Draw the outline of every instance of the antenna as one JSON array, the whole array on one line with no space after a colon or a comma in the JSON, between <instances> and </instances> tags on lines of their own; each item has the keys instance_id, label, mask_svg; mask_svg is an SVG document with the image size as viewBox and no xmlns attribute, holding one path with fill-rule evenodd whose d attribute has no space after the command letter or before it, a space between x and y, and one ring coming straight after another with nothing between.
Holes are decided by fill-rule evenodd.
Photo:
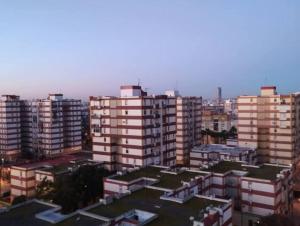
<instances>
[{"instance_id":1,"label":"antenna","mask_svg":"<svg viewBox=\"0 0 300 226\"><path fill-rule=\"evenodd\" d=\"M179 91L178 90L178 80L176 80L175 86L175 90Z\"/></svg>"},{"instance_id":2,"label":"antenna","mask_svg":"<svg viewBox=\"0 0 300 226\"><path fill-rule=\"evenodd\" d=\"M140 78L138 78L138 86L140 86L141 80L140 82Z\"/></svg>"}]
</instances>

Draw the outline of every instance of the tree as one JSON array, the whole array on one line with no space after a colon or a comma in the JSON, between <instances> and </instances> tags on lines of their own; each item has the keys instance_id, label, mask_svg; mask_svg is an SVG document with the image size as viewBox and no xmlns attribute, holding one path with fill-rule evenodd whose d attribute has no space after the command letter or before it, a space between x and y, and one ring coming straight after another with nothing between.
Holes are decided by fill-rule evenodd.
<instances>
[{"instance_id":1,"label":"tree","mask_svg":"<svg viewBox=\"0 0 300 226\"><path fill-rule=\"evenodd\" d=\"M36 197L40 199L51 199L53 190L54 189L54 185L52 181L47 180L47 179L45 176L42 181L37 185L36 190Z\"/></svg>"},{"instance_id":2,"label":"tree","mask_svg":"<svg viewBox=\"0 0 300 226\"><path fill-rule=\"evenodd\" d=\"M294 222L286 216L282 215L275 214L267 216L261 218L259 221L258 226L291 226L295 226Z\"/></svg>"},{"instance_id":3,"label":"tree","mask_svg":"<svg viewBox=\"0 0 300 226\"><path fill-rule=\"evenodd\" d=\"M19 196L18 196L13 199L12 205L14 205L22 203L26 201L27 201L27 197L23 195Z\"/></svg>"},{"instance_id":4,"label":"tree","mask_svg":"<svg viewBox=\"0 0 300 226\"><path fill-rule=\"evenodd\" d=\"M236 138L237 136L237 128L233 126L232 126L228 133L228 137L231 137Z\"/></svg>"},{"instance_id":5,"label":"tree","mask_svg":"<svg viewBox=\"0 0 300 226\"><path fill-rule=\"evenodd\" d=\"M93 166L87 165L81 167L77 170L71 174L65 175L59 178L54 182L53 195L53 202L57 204L62 206L62 213L68 213L80 208L84 207L90 204L95 202L98 198L103 196L103 178L109 175L109 173L107 170Z\"/></svg>"}]
</instances>

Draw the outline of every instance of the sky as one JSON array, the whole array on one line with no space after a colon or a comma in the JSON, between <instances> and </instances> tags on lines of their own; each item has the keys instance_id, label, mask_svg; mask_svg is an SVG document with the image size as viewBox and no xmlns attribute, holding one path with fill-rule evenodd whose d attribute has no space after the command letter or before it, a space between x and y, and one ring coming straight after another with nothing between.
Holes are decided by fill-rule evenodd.
<instances>
[{"instance_id":1,"label":"sky","mask_svg":"<svg viewBox=\"0 0 300 226\"><path fill-rule=\"evenodd\" d=\"M170 89L178 89L182 95L195 95L207 98L216 96L216 87L221 86L225 97L232 97L245 94L257 94L261 85L276 85L281 93L300 91L300 0L253 0L249 1L241 0L147 0L42 0L0 0L0 94L18 94L23 98L46 97L48 93L63 92L66 97L81 98L85 99L89 96L106 95L119 95L119 85L139 83L151 93L160 93Z\"/></svg>"}]
</instances>

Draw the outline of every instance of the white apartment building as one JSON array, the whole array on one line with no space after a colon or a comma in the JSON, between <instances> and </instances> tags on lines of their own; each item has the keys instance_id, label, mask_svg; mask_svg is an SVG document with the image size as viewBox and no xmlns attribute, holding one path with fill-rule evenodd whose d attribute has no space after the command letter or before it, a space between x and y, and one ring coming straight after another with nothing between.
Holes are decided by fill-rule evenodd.
<instances>
[{"instance_id":1,"label":"white apartment building","mask_svg":"<svg viewBox=\"0 0 300 226\"><path fill-rule=\"evenodd\" d=\"M21 152L21 133L20 110L20 100L19 96L13 95L2 95L0 101L0 155L1 161L2 157L5 161L12 161L18 158Z\"/></svg>"},{"instance_id":2,"label":"white apartment building","mask_svg":"<svg viewBox=\"0 0 300 226\"><path fill-rule=\"evenodd\" d=\"M274 86L260 88L262 93L258 96L242 96L238 97L238 141L240 146L256 148L258 152L258 157L260 161L265 162L283 164L291 164L296 163L299 159L299 130L300 126L299 121L300 94L290 94L286 95L278 94Z\"/></svg>"},{"instance_id":3,"label":"white apartment building","mask_svg":"<svg viewBox=\"0 0 300 226\"><path fill-rule=\"evenodd\" d=\"M192 148L196 145L200 145L201 139L202 105L202 97L177 97L176 100L176 160L177 164L182 165L189 165L189 154Z\"/></svg>"},{"instance_id":4,"label":"white apartment building","mask_svg":"<svg viewBox=\"0 0 300 226\"><path fill-rule=\"evenodd\" d=\"M93 145L93 160L104 161L108 169L112 170L138 166L145 166L154 164L165 165L175 165L176 161L176 148L175 144L176 138L176 98L164 95L154 96L149 96L142 90L140 86L121 86L121 97L90 97L91 132Z\"/></svg>"},{"instance_id":5,"label":"white apartment building","mask_svg":"<svg viewBox=\"0 0 300 226\"><path fill-rule=\"evenodd\" d=\"M63 94L49 94L48 98L44 99L29 101L22 101L21 108L22 130L22 144L23 150L33 153L38 157L44 156L48 157L58 155L64 153L73 153L81 150L81 100L63 99Z\"/></svg>"}]
</instances>

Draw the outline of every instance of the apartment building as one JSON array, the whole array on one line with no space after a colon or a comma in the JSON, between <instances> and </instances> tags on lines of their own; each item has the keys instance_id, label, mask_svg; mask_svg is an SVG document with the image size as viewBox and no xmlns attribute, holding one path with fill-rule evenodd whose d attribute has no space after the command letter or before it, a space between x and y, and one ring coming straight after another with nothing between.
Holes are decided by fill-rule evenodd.
<instances>
[{"instance_id":1,"label":"apartment building","mask_svg":"<svg viewBox=\"0 0 300 226\"><path fill-rule=\"evenodd\" d=\"M49 94L48 98L30 101L22 101L21 103L22 145L24 152L32 153L37 157L43 157L41 156L49 157L58 155L64 153L73 153L81 150L81 100L63 99L63 94Z\"/></svg>"},{"instance_id":2,"label":"apartment building","mask_svg":"<svg viewBox=\"0 0 300 226\"><path fill-rule=\"evenodd\" d=\"M220 163L210 165L205 171L212 173L210 179L212 184L211 188L211 192L218 197L229 197L233 199L235 208L240 211L244 215L241 219L241 225L253 225L262 216L266 216L274 214L285 215L291 215L293 207L292 171L290 167L274 164L266 164L258 166L247 165L247 164L241 162L225 161L218 162Z\"/></svg>"},{"instance_id":3,"label":"apartment building","mask_svg":"<svg viewBox=\"0 0 300 226\"><path fill-rule=\"evenodd\" d=\"M238 142L240 146L255 148L257 148L258 154L258 158L261 162L265 162L283 164L291 164L296 163L299 159L299 127L300 129L299 118L300 94L288 94L286 95L278 94L275 86L269 86L267 87L261 87L261 91L260 95L254 96L242 96L238 97Z\"/></svg>"},{"instance_id":4,"label":"apartment building","mask_svg":"<svg viewBox=\"0 0 300 226\"><path fill-rule=\"evenodd\" d=\"M202 130L204 130L208 129L212 131L219 132L225 131L229 131L233 125L233 123L229 114L222 112L218 112L210 110L204 109L202 115Z\"/></svg>"},{"instance_id":5,"label":"apartment building","mask_svg":"<svg viewBox=\"0 0 300 226\"><path fill-rule=\"evenodd\" d=\"M176 98L165 95L149 96L144 92L140 86L121 86L121 93L120 97L90 97L91 132L93 145L93 156L94 160L104 161L108 169L113 170L137 166L145 166L153 164L168 165L175 165L176 161L176 148L175 144L176 138Z\"/></svg>"},{"instance_id":6,"label":"apartment building","mask_svg":"<svg viewBox=\"0 0 300 226\"><path fill-rule=\"evenodd\" d=\"M2 95L0 101L0 157L7 161L12 161L16 160L19 156L21 152L21 132L20 109L20 97L15 95Z\"/></svg>"},{"instance_id":7,"label":"apartment building","mask_svg":"<svg viewBox=\"0 0 300 226\"><path fill-rule=\"evenodd\" d=\"M196 145L200 145L201 139L202 107L202 97L180 97L180 96L176 98L176 160L177 164L182 165L189 165L189 154L192 148Z\"/></svg>"}]
</instances>

